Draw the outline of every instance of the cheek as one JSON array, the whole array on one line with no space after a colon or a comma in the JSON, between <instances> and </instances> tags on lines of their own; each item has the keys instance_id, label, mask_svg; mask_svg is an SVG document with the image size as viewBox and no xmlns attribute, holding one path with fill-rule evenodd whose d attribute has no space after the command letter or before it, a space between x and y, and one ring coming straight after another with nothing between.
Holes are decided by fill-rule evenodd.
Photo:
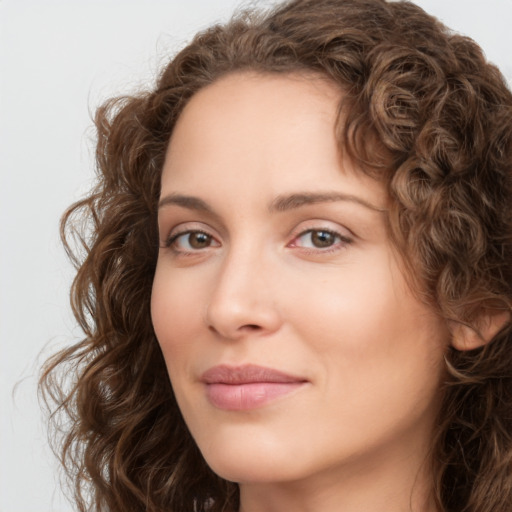
<instances>
[{"instance_id":1,"label":"cheek","mask_svg":"<svg viewBox=\"0 0 512 512\"><path fill-rule=\"evenodd\" d=\"M288 316L293 318L292 322L298 324L300 328L309 333L307 338L314 340L318 347L328 349L338 346L345 351L363 351L369 348L384 331L397 328L401 320L403 309L398 301L387 266L371 261L363 260L333 269L325 276L316 275L313 282L306 278L289 295L295 299L289 302Z\"/></svg>"},{"instance_id":2,"label":"cheek","mask_svg":"<svg viewBox=\"0 0 512 512\"><path fill-rule=\"evenodd\" d=\"M176 275L172 275L163 268L157 267L152 291L151 304L151 312L153 325L155 332L168 366L174 359L185 355L191 346L190 340L194 338L194 333L201 324L201 286L196 286L187 279L183 280Z\"/></svg>"},{"instance_id":3,"label":"cheek","mask_svg":"<svg viewBox=\"0 0 512 512\"><path fill-rule=\"evenodd\" d=\"M359 397L378 395L386 399L385 394L400 396L404 391L399 386L410 386L419 392L424 389L432 393L438 388L443 366L443 358L449 339L449 333L444 321L427 306L417 300L410 291L398 265L391 256L381 254L373 261L361 261L335 273L327 280L319 280L316 287L310 287L307 294L302 294L300 304L295 311L294 328L301 339L307 340L316 357L320 357L325 368L324 377L330 380L329 385L347 389ZM360 392L367 389L367 395Z\"/></svg>"}]
</instances>

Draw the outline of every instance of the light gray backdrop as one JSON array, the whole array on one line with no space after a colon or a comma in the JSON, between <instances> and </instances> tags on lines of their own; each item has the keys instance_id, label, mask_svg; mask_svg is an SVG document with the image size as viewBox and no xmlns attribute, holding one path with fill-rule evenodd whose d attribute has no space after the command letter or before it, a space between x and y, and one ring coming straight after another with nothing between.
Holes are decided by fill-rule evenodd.
<instances>
[{"instance_id":1,"label":"light gray backdrop","mask_svg":"<svg viewBox=\"0 0 512 512\"><path fill-rule=\"evenodd\" d=\"M92 180L92 145L91 114L102 100L113 95L132 91L152 79L160 65L199 29L226 17L239 2L233 0L0 0L0 512L67 512L73 509L63 498L59 488L57 466L48 448L36 397L38 367L44 355L80 336L71 318L67 295L72 273L58 240L58 219L65 207L86 191ZM418 0L419 4L453 28L474 38L511 81L512 77L512 0Z\"/></svg>"}]
</instances>

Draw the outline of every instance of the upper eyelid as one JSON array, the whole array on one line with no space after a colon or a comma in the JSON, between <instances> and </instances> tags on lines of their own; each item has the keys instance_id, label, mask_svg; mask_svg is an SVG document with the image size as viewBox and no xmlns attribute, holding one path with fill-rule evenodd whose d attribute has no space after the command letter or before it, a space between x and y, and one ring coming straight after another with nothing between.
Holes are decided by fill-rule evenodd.
<instances>
[{"instance_id":1,"label":"upper eyelid","mask_svg":"<svg viewBox=\"0 0 512 512\"><path fill-rule=\"evenodd\" d=\"M218 230L203 222L197 221L186 221L184 222L180 222L173 226L169 229L165 229L166 234L164 238L169 238L177 234L192 232L196 231L203 232L213 237L218 238Z\"/></svg>"},{"instance_id":2,"label":"upper eyelid","mask_svg":"<svg viewBox=\"0 0 512 512\"><path fill-rule=\"evenodd\" d=\"M211 236L216 236L220 233L224 233L225 229L219 216L208 208L204 209L200 208L188 208L176 203L170 202L169 204L165 204L159 209L157 219L159 230L168 233L164 238L168 238L177 227L184 225L200 225L205 227L198 229L208 231L213 230L214 234ZM193 230L196 228L189 228Z\"/></svg>"},{"instance_id":3,"label":"upper eyelid","mask_svg":"<svg viewBox=\"0 0 512 512\"><path fill-rule=\"evenodd\" d=\"M302 222L292 230L291 234L294 238L311 231L316 231L325 230L339 235L344 238L356 238L357 236L351 229L334 221L331 221L319 219L313 219L308 221Z\"/></svg>"},{"instance_id":4,"label":"upper eyelid","mask_svg":"<svg viewBox=\"0 0 512 512\"><path fill-rule=\"evenodd\" d=\"M298 238L304 235L309 233L316 232L324 231L337 236L341 238L342 239L351 239L354 237L350 236L350 237L345 235L337 230L329 228L323 227L319 227L317 228L309 228L304 230L300 232L296 235L295 234L294 239Z\"/></svg>"},{"instance_id":5,"label":"upper eyelid","mask_svg":"<svg viewBox=\"0 0 512 512\"><path fill-rule=\"evenodd\" d=\"M215 237L210 233L205 230L199 229L185 229L185 230L174 233L169 234L168 239L174 239L174 240L181 237L181 236L188 235L194 233L199 233L204 234L211 237L211 238L215 239Z\"/></svg>"},{"instance_id":6,"label":"upper eyelid","mask_svg":"<svg viewBox=\"0 0 512 512\"><path fill-rule=\"evenodd\" d=\"M171 231L166 237L164 241L165 245L167 246L171 244L175 241L182 236L187 235L193 233L201 233L209 236L218 243L220 243L217 237L208 231L203 229L193 228L186 228L175 232Z\"/></svg>"},{"instance_id":7,"label":"upper eyelid","mask_svg":"<svg viewBox=\"0 0 512 512\"><path fill-rule=\"evenodd\" d=\"M294 243L303 236L316 231L322 231L327 232L333 235L338 238L338 241L331 246L328 246L324 248L320 248L314 249L324 253L324 249L326 250L331 249L337 245L345 245L352 244L355 239L351 236L347 236L342 234L335 230L322 228L311 228L313 229L308 229L294 236L288 246L301 248Z\"/></svg>"},{"instance_id":8,"label":"upper eyelid","mask_svg":"<svg viewBox=\"0 0 512 512\"><path fill-rule=\"evenodd\" d=\"M190 227L188 228L184 228L176 230L176 228L173 228L169 233L169 237L178 236L189 233L198 232L206 234L211 236L213 237L215 236L206 229L195 227Z\"/></svg>"},{"instance_id":9,"label":"upper eyelid","mask_svg":"<svg viewBox=\"0 0 512 512\"><path fill-rule=\"evenodd\" d=\"M218 247L222 244L212 235L205 230L195 229L183 229L185 230L169 234L160 244L160 249L172 249L177 255L181 253L183 254L187 253L200 252L211 247ZM173 246L180 237L184 236L189 235L192 233L202 233L208 235L211 239L215 241L215 245L202 249L184 250L179 249Z\"/></svg>"}]
</instances>

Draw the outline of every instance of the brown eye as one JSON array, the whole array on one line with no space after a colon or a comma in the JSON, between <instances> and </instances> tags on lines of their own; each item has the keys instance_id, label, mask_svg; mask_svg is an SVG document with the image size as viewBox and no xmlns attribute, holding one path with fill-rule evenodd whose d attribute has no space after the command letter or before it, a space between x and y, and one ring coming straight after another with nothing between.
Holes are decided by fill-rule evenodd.
<instances>
[{"instance_id":1,"label":"brown eye","mask_svg":"<svg viewBox=\"0 0 512 512\"><path fill-rule=\"evenodd\" d=\"M207 233L200 231L187 231L172 236L166 245L167 247L171 247L177 252L191 252L206 249L212 246L218 246L218 244L212 236Z\"/></svg>"},{"instance_id":2,"label":"brown eye","mask_svg":"<svg viewBox=\"0 0 512 512\"><path fill-rule=\"evenodd\" d=\"M310 232L311 242L314 247L318 248L322 248L329 247L336 243L337 236L333 233L328 231L319 230L315 230Z\"/></svg>"},{"instance_id":3,"label":"brown eye","mask_svg":"<svg viewBox=\"0 0 512 512\"><path fill-rule=\"evenodd\" d=\"M200 232L193 232L188 234L188 243L192 249L202 249L207 247L211 245L212 237L206 233Z\"/></svg>"},{"instance_id":4,"label":"brown eye","mask_svg":"<svg viewBox=\"0 0 512 512\"><path fill-rule=\"evenodd\" d=\"M328 250L340 249L349 245L352 241L351 239L338 233L338 232L327 229L310 229L301 233L292 243L292 247L299 247L305 249L315 250L319 253L329 252Z\"/></svg>"}]
</instances>

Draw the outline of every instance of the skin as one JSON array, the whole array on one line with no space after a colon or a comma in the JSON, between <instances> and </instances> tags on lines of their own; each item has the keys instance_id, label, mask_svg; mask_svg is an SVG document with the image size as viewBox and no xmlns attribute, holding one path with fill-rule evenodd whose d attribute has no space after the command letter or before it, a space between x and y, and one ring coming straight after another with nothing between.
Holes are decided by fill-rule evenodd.
<instances>
[{"instance_id":1,"label":"skin","mask_svg":"<svg viewBox=\"0 0 512 512\"><path fill-rule=\"evenodd\" d=\"M389 239L385 222L388 200L383 187L340 156L334 135L335 115L342 93L332 84L322 79L295 75L267 76L240 72L223 78L195 94L181 115L171 139L163 170L159 219L160 247L152 297L152 318L178 403L188 426L209 466L222 477L240 484L242 512L297 511L400 512L436 510L429 499L428 451L440 398L444 354L450 338L446 323L409 289L400 260ZM200 375L218 364L241 365L249 363L269 367L300 377L306 382L296 390L251 410L229 411L216 407L208 398ZM303 204L297 200L275 206L279 198L311 192L344 195L340 198ZM176 194L197 198L175 201Z\"/></svg>"}]
</instances>

